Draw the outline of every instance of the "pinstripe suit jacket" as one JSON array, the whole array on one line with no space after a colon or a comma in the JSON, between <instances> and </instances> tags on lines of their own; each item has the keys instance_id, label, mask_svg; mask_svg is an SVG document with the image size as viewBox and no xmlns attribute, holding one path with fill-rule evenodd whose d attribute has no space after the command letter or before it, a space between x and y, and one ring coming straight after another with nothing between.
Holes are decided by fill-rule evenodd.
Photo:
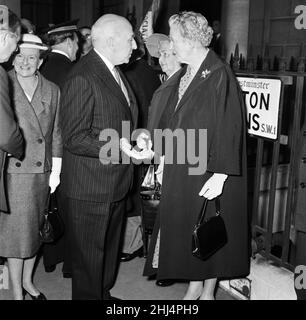
<instances>
[{"instance_id":1,"label":"pinstripe suit jacket","mask_svg":"<svg viewBox=\"0 0 306 320\"><path fill-rule=\"evenodd\" d=\"M7 212L7 204L5 194L5 188L3 176L5 161L8 152L14 155L17 159L21 157L23 153L23 139L17 124L14 119L14 115L13 110L11 107L9 95L8 77L4 69L0 65L0 211Z\"/></svg>"},{"instance_id":2,"label":"pinstripe suit jacket","mask_svg":"<svg viewBox=\"0 0 306 320\"><path fill-rule=\"evenodd\" d=\"M102 164L99 159L100 149L107 143L99 140L100 132L105 129L113 129L121 135L122 127L122 121L129 121L131 125L131 130L136 128L138 113L135 96L123 75L121 77L128 91L130 103L129 107L124 94L109 70L97 53L93 50L84 57L73 69L65 83L62 96L61 121L64 149L61 184L64 192L68 197L79 200L95 202L115 202L124 198L132 185L133 168L132 164L128 165L118 164Z\"/></svg>"}]
</instances>

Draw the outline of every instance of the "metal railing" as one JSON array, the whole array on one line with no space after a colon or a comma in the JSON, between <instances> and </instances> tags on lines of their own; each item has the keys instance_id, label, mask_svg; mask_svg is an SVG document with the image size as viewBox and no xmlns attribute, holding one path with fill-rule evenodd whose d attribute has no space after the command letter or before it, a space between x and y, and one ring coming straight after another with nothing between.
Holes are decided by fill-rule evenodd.
<instances>
[{"instance_id":1,"label":"metal railing","mask_svg":"<svg viewBox=\"0 0 306 320\"><path fill-rule=\"evenodd\" d=\"M252 215L252 243L253 253L259 252L267 258L274 261L277 265L293 270L294 262L294 246L292 240L292 230L294 230L294 204L297 192L294 185L296 175L295 168L298 160L297 143L305 113L305 58L303 54L303 44L301 44L301 56L297 58L281 56L270 58L268 44L266 47L264 57L258 56L256 58L252 56L252 48L249 49L249 55L246 60L239 52L239 45L237 44L234 52L231 56L230 64L237 76L265 77L281 79L283 86L279 116L279 124L281 128L275 141L248 135L248 167L250 181L254 180L253 185L248 187L252 190L248 196L251 203L249 210ZM288 170L285 174L284 185L280 185L280 168ZM276 231L274 227L275 220L282 220L281 227ZM263 180L268 181L268 187L266 191L262 190ZM268 202L267 210L264 210L264 201Z\"/></svg>"}]
</instances>

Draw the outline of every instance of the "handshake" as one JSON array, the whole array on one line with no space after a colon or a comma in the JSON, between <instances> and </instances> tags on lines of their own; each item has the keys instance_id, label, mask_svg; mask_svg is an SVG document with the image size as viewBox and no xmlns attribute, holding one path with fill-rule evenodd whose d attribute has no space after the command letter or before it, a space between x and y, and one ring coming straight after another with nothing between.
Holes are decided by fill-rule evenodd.
<instances>
[{"instance_id":1,"label":"handshake","mask_svg":"<svg viewBox=\"0 0 306 320\"><path fill-rule=\"evenodd\" d=\"M153 145L150 137L147 133L143 132L141 133L140 133L136 140L137 144L137 148L138 147L140 151L138 151L134 148L132 148L132 146L128 141L126 138L121 138L120 141L120 149L129 157L139 161L150 160L154 157L154 151L152 151L152 147Z\"/></svg>"}]
</instances>

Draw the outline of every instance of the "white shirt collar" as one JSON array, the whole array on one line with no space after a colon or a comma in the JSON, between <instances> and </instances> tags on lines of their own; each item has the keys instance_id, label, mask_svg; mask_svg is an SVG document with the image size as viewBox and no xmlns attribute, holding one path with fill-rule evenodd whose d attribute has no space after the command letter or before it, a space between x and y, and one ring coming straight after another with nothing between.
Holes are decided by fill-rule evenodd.
<instances>
[{"instance_id":1,"label":"white shirt collar","mask_svg":"<svg viewBox=\"0 0 306 320\"><path fill-rule=\"evenodd\" d=\"M71 60L67 53L63 52L63 51L56 49L52 49L52 52L60 54L66 56L71 62Z\"/></svg>"},{"instance_id":2,"label":"white shirt collar","mask_svg":"<svg viewBox=\"0 0 306 320\"><path fill-rule=\"evenodd\" d=\"M110 59L108 59L94 48L94 50L100 57L106 65L111 72L113 74L114 74L114 70L115 66L108 60Z\"/></svg>"}]
</instances>

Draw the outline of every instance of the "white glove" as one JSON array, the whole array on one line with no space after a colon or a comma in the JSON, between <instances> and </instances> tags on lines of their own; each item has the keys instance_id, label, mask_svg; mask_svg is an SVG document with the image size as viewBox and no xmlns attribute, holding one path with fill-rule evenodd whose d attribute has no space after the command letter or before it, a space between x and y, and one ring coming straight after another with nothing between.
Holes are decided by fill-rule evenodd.
<instances>
[{"instance_id":1,"label":"white glove","mask_svg":"<svg viewBox=\"0 0 306 320\"><path fill-rule=\"evenodd\" d=\"M165 160L165 156L161 156L160 159L160 163L155 173L156 175L157 181L162 185L163 176L164 164Z\"/></svg>"},{"instance_id":2,"label":"white glove","mask_svg":"<svg viewBox=\"0 0 306 320\"><path fill-rule=\"evenodd\" d=\"M215 173L204 185L199 194L199 195L204 197L210 200L214 199L222 194L224 183L228 177L226 174L219 174Z\"/></svg>"},{"instance_id":3,"label":"white glove","mask_svg":"<svg viewBox=\"0 0 306 320\"><path fill-rule=\"evenodd\" d=\"M62 158L53 157L52 160L52 169L49 180L49 185L51 189L51 193L54 193L57 187L60 183L60 176L62 164Z\"/></svg>"},{"instance_id":4,"label":"white glove","mask_svg":"<svg viewBox=\"0 0 306 320\"><path fill-rule=\"evenodd\" d=\"M141 150L151 150L153 145L151 139L149 135L144 132L141 132L137 138L136 140L138 148Z\"/></svg>"},{"instance_id":5,"label":"white glove","mask_svg":"<svg viewBox=\"0 0 306 320\"><path fill-rule=\"evenodd\" d=\"M136 160L151 160L154 156L154 152L150 149L145 149L139 152L134 149L132 149L132 147L126 138L121 138L120 141L120 147L123 152L128 156L131 158L133 158Z\"/></svg>"}]
</instances>

